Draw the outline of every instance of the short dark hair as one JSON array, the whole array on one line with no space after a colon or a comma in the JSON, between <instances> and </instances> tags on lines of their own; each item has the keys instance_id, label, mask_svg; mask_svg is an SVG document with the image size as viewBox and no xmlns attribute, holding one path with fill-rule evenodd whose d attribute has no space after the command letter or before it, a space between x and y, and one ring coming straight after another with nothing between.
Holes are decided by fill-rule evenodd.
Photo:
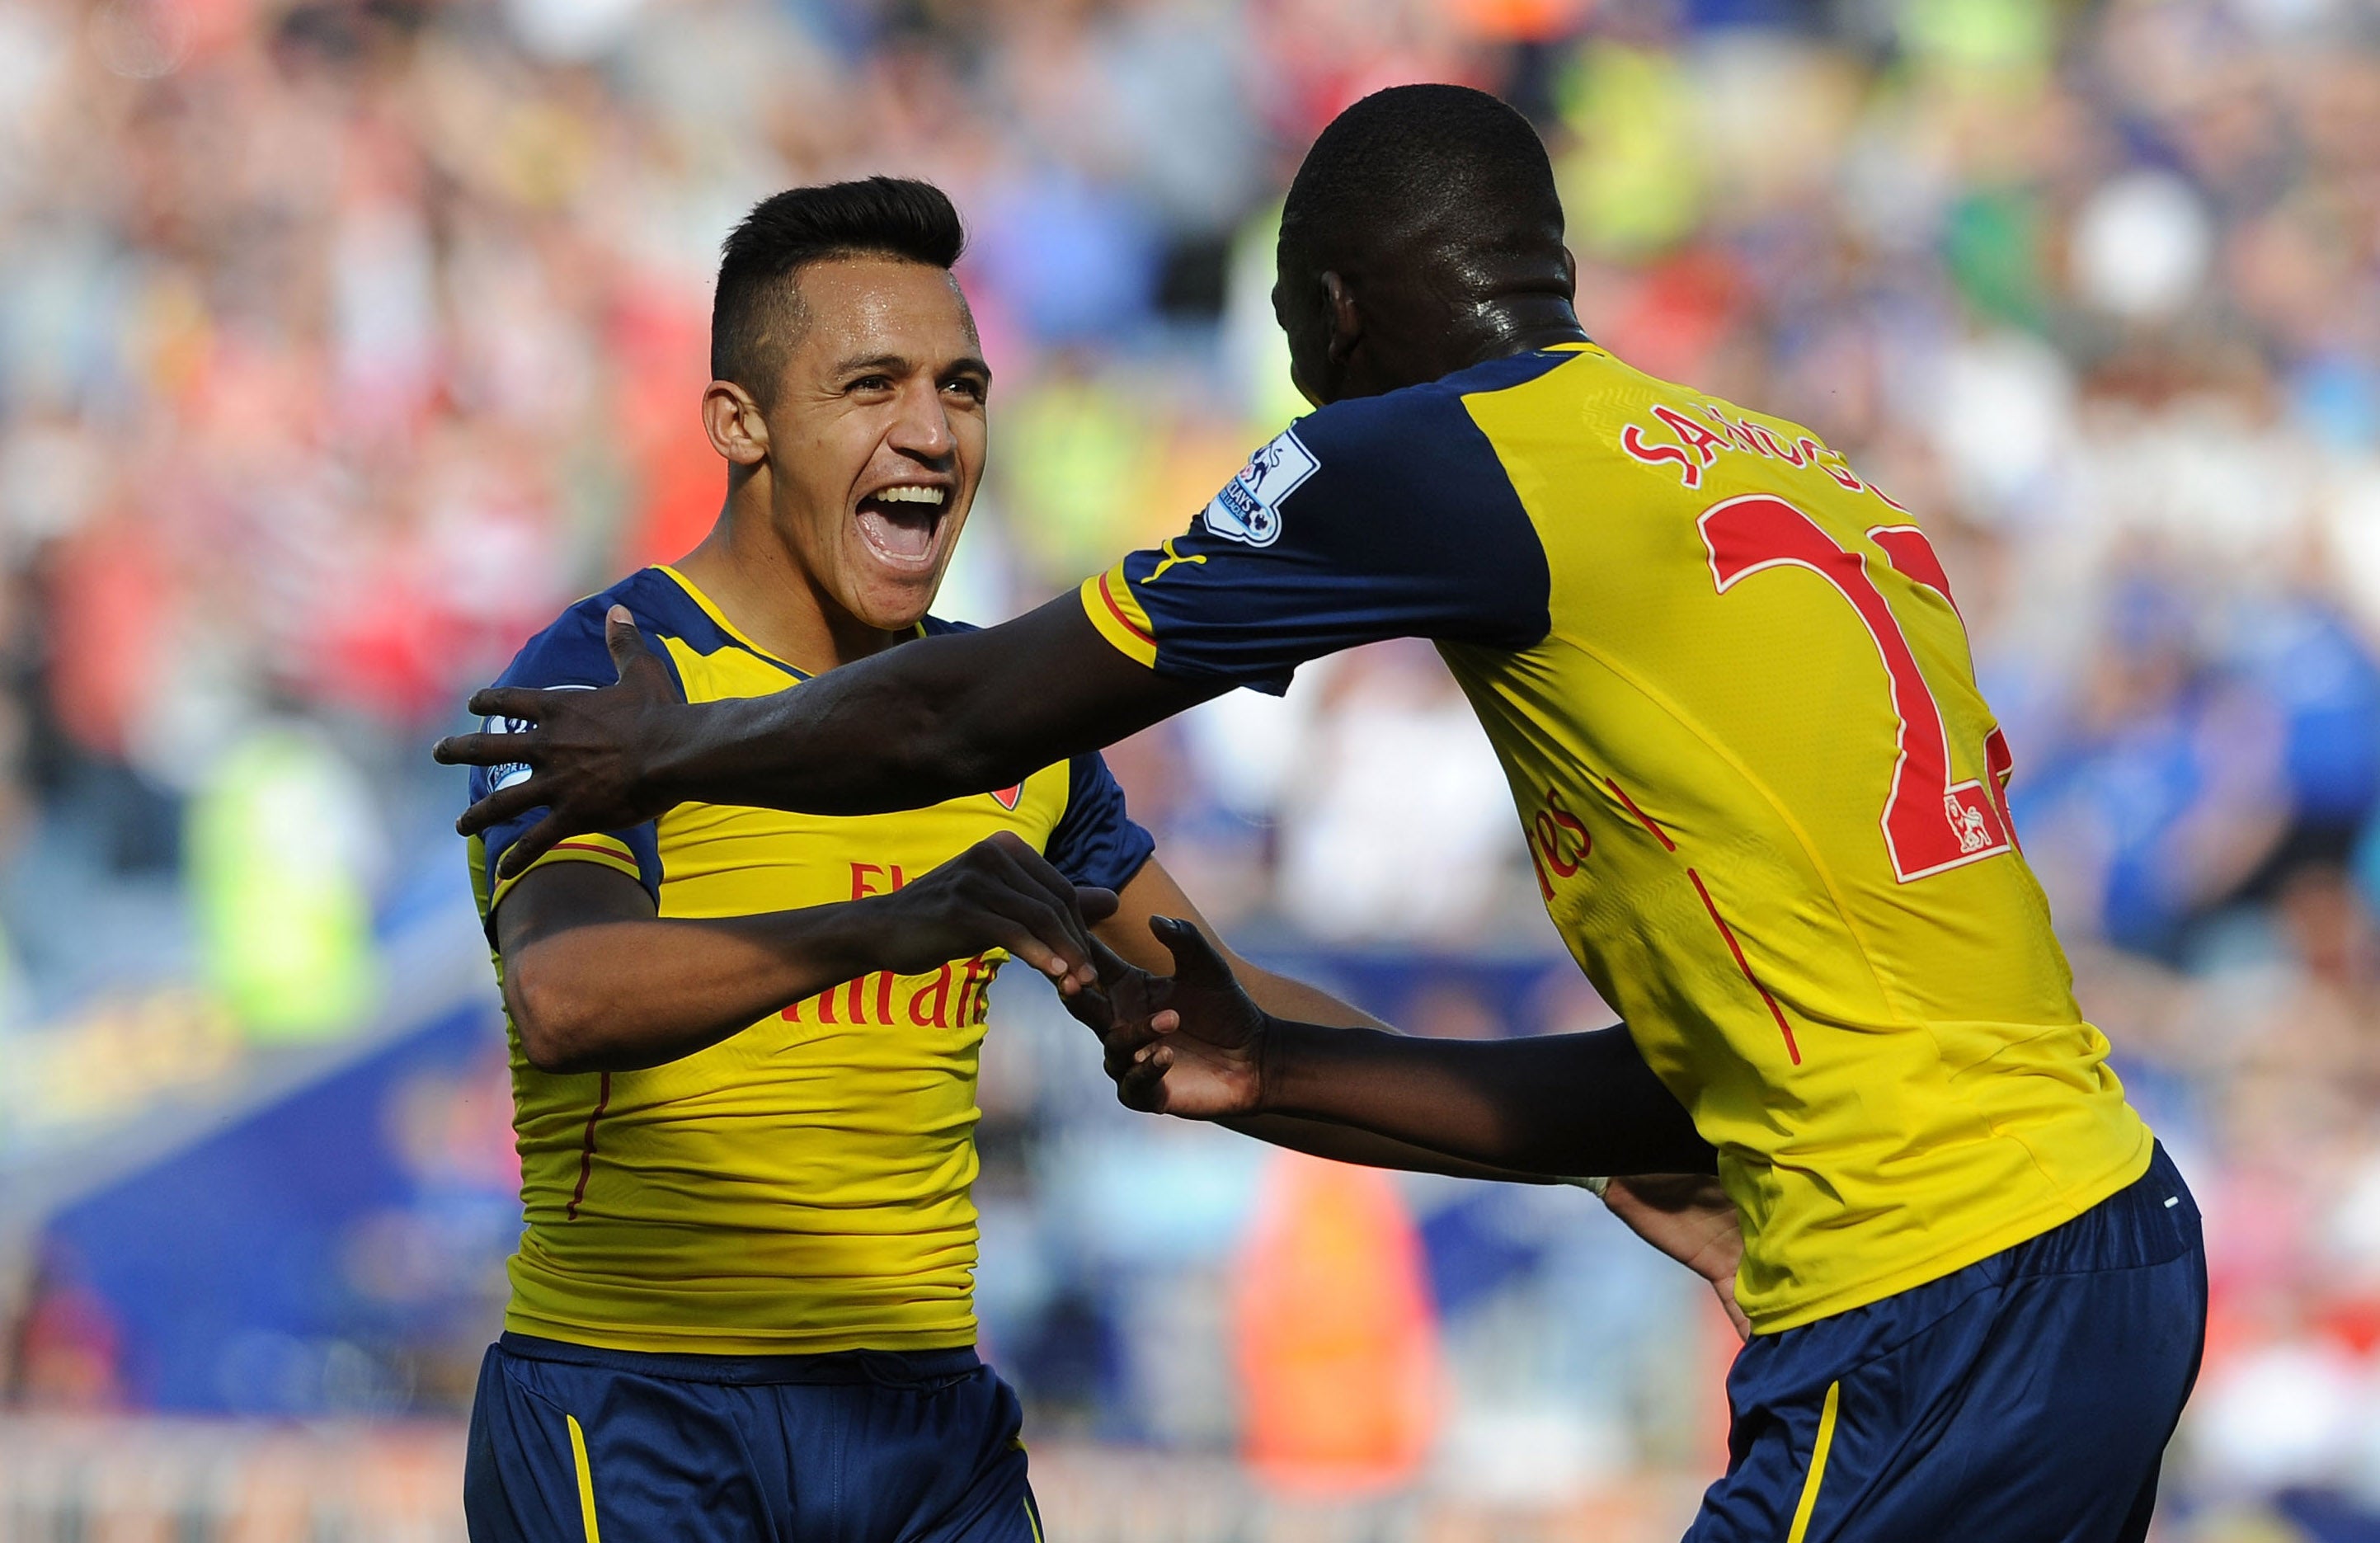
<instances>
[{"instance_id":1,"label":"short dark hair","mask_svg":"<svg viewBox=\"0 0 2380 1543\"><path fill-rule=\"evenodd\" d=\"M798 297L787 281L804 265L832 258L878 254L950 270L965 248L965 229L954 205L941 189L925 181L880 176L858 180L795 188L758 203L724 240L711 321L710 362L711 378L735 382L763 397L774 382L780 352L799 328Z\"/></svg>"},{"instance_id":2,"label":"short dark hair","mask_svg":"<svg viewBox=\"0 0 2380 1543\"><path fill-rule=\"evenodd\" d=\"M1325 128L1306 154L1285 198L1279 254L1284 274L1319 273L1393 244L1417 239L1469 250L1535 255L1562 246L1563 216L1548 152L1533 127L1518 111L1487 92L1451 84L1416 84L1382 89L1348 107Z\"/></svg>"}]
</instances>

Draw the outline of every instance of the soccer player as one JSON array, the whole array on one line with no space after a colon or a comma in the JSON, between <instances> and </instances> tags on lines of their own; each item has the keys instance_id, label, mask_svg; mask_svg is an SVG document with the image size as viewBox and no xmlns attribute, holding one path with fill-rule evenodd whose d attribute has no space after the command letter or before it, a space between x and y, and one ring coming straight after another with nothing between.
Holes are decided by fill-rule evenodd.
<instances>
[{"instance_id":1,"label":"soccer player","mask_svg":"<svg viewBox=\"0 0 2380 1543\"><path fill-rule=\"evenodd\" d=\"M1527 122L1484 93L1435 85L1378 92L1342 114L1313 145L1287 195L1274 299L1300 386L1319 409L1261 449L1183 535L1005 626L907 647L786 696L709 708L674 704L645 674L576 697L488 692L487 709L530 719L528 782L467 814L467 827L550 805L534 845L696 796L850 814L939 798L1114 739L1235 685L1278 691L1302 660L1400 634L1435 638L1503 759L1548 910L1648 1064L1714 1145L1744 1234L1736 1294L1755 1331L1730 1372L1731 1457L1689 1536L1717 1539L2138 1539L2146 1532L2162 1452L2197 1371L2206 1294L2196 1206L2106 1063L2001 800L2009 752L1977 688L1950 583L1913 517L1806 429L1632 370L1584 334L1548 161ZM1234 1026L1220 990L1187 993L1172 1035L1133 1016L1166 992L1120 979L1110 1041L1133 1098L1162 1105L1193 1060L1256 1043L1268 1059L1235 1107L1298 1111L1500 1163L1578 1172L1629 1089L1582 1039L1451 1044L1350 1034L1326 1044L1272 1014ZM504 752L467 735L441 753L474 762Z\"/></svg>"},{"instance_id":2,"label":"soccer player","mask_svg":"<svg viewBox=\"0 0 2380 1543\"><path fill-rule=\"evenodd\" d=\"M1146 966L1164 963L1147 923L1157 911L1193 916L1096 753L1081 753L906 813L820 818L701 801L524 851L534 810L490 824L471 840L471 869L507 1004L527 1228L513 1261L504 1336L487 1355L473 1412L465 1500L475 1539L616 1537L1007 1540L1037 1538L1014 1396L975 1354L974 1082L990 979L1012 954L1072 990L1091 983L1089 924ZM925 184L885 179L793 190L761 203L728 241L719 278L704 427L730 470L721 521L694 553L573 605L504 672L506 686L589 689L614 678L605 631L631 639L674 699L710 702L785 690L831 667L955 629L927 614L974 496L985 456L988 371L951 267L963 237L949 200ZM1487 1176L1491 1170L1352 1130L1260 1117L1242 1128L1330 1156ZM1613 1208L1675 1254L1730 1257L1731 1234L1655 1187ZM1243 978L1276 1012L1344 1025L1369 1021L1344 1003L1242 966ZM1646 1078L1665 1166L1691 1169L1710 1158L1679 1107ZM475 773L474 797L518 785L525 767Z\"/></svg>"}]
</instances>

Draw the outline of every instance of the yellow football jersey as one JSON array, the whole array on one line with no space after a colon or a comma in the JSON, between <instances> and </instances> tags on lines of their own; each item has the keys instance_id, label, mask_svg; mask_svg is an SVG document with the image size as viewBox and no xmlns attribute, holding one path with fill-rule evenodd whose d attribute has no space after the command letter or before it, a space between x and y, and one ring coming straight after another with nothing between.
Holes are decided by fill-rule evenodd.
<instances>
[{"instance_id":1,"label":"yellow football jersey","mask_svg":"<svg viewBox=\"0 0 2380 1543\"><path fill-rule=\"evenodd\" d=\"M988 988L1006 955L997 949L917 977L875 972L804 1000L708 1049L650 1070L560 1075L531 1067L510 1033L525 1230L511 1265L508 1330L609 1349L738 1355L952 1348L975 1343L975 1086ZM1151 850L1100 760L1095 755L1041 770L1020 785L905 813L840 819L688 803L636 830L571 838L538 861L606 864L645 884L664 917L725 917L843 902L898 888L1001 829L1016 832L1078 883L1122 887ZM502 684L594 686L614 678L602 637L609 605L625 603L694 702L769 694L806 677L751 644L675 570L657 567L577 604L520 652ZM471 840L469 867L484 919L510 885L488 883L501 852L540 816L532 812ZM516 765L475 774L473 798L527 772Z\"/></svg>"},{"instance_id":2,"label":"yellow football jersey","mask_svg":"<svg viewBox=\"0 0 2380 1543\"><path fill-rule=\"evenodd\" d=\"M1949 580L1916 522L1806 430L1637 372L1597 346L1577 345L1483 364L1426 386L1332 405L1263 447L1183 536L1085 583L1086 612L1117 649L1160 670L1279 690L1300 661L1392 635L1435 638L1506 768L1546 906L1580 964L1714 1147L1747 1235L1738 1296L1758 1330L1770 1332L1859 1306L1957 1270L2063 1222L2141 1176L2153 1143L2106 1063L2107 1042L2079 1013L2045 897L2020 852L2002 797L2008 749L1980 693Z\"/></svg>"}]
</instances>

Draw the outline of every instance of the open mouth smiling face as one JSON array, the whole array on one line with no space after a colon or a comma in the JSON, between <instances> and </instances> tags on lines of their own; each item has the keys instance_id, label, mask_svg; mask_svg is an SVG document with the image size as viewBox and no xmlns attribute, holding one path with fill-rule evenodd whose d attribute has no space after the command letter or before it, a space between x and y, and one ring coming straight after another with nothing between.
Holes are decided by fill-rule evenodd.
<instances>
[{"instance_id":1,"label":"open mouth smiling face","mask_svg":"<svg viewBox=\"0 0 2380 1543\"><path fill-rule=\"evenodd\" d=\"M990 373L963 298L947 271L902 261L862 257L821 261L799 275L804 328L770 414L775 519L819 590L847 614L871 627L895 632L914 625L929 604L961 533L984 462Z\"/></svg>"},{"instance_id":2,"label":"open mouth smiling face","mask_svg":"<svg viewBox=\"0 0 2380 1543\"><path fill-rule=\"evenodd\" d=\"M892 482L861 494L855 503L854 520L862 544L871 557L900 577L919 576L934 572L945 556L956 522L946 517L955 501L956 489L953 480Z\"/></svg>"}]
</instances>

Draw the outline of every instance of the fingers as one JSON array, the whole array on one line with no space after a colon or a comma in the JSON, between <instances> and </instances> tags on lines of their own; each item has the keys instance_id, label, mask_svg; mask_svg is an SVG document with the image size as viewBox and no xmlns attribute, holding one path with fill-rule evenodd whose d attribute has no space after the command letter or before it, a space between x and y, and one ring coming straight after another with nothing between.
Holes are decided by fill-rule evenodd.
<instances>
[{"instance_id":1,"label":"fingers","mask_svg":"<svg viewBox=\"0 0 2380 1543\"><path fill-rule=\"evenodd\" d=\"M1049 899L1046 893L1018 881L1014 877L994 872L978 878L975 904L996 919L999 945L1053 980L1064 995L1097 986L1097 976L1089 959L1089 949L1078 918Z\"/></svg>"},{"instance_id":2,"label":"fingers","mask_svg":"<svg viewBox=\"0 0 2380 1543\"><path fill-rule=\"evenodd\" d=\"M506 787L497 789L468 808L456 822L457 832L466 836L477 834L539 807L544 801L544 792L533 777Z\"/></svg>"},{"instance_id":3,"label":"fingers","mask_svg":"<svg viewBox=\"0 0 2380 1543\"><path fill-rule=\"evenodd\" d=\"M1060 996L1062 1006L1076 1020L1103 1040L1118 1021L1112 998L1103 990L1090 990Z\"/></svg>"},{"instance_id":4,"label":"fingers","mask_svg":"<svg viewBox=\"0 0 2380 1543\"><path fill-rule=\"evenodd\" d=\"M1119 1101L1139 1112L1162 1113L1168 1102L1164 1078L1174 1063L1170 1047L1159 1044L1149 1046L1115 1076Z\"/></svg>"},{"instance_id":5,"label":"fingers","mask_svg":"<svg viewBox=\"0 0 2380 1543\"><path fill-rule=\"evenodd\" d=\"M1074 889L1075 909L1087 926L1096 926L1114 916L1120 907L1120 898L1115 891L1102 887L1076 885ZM1096 943L1096 940L1087 936L1087 942Z\"/></svg>"},{"instance_id":6,"label":"fingers","mask_svg":"<svg viewBox=\"0 0 2380 1543\"><path fill-rule=\"evenodd\" d=\"M1118 954L1094 934L1086 936L1091 954L1091 960L1101 986L1113 987L1135 977L1143 972Z\"/></svg>"},{"instance_id":7,"label":"fingers","mask_svg":"<svg viewBox=\"0 0 2380 1543\"><path fill-rule=\"evenodd\" d=\"M556 815L550 813L506 847L499 865L498 877L502 881L516 878L565 837L566 832Z\"/></svg>"},{"instance_id":8,"label":"fingers","mask_svg":"<svg viewBox=\"0 0 2380 1543\"><path fill-rule=\"evenodd\" d=\"M605 621L605 644L619 679L625 683L638 669L656 670L661 668L660 660L646 641L627 607L615 603L607 612Z\"/></svg>"},{"instance_id":9,"label":"fingers","mask_svg":"<svg viewBox=\"0 0 2380 1543\"><path fill-rule=\"evenodd\" d=\"M441 764L459 765L495 766L519 761L524 759L526 735L481 732L450 736L440 739L433 747L433 759Z\"/></svg>"},{"instance_id":10,"label":"fingers","mask_svg":"<svg viewBox=\"0 0 2380 1543\"><path fill-rule=\"evenodd\" d=\"M1181 918L1152 917L1149 924L1153 935L1169 949L1175 962L1174 978L1186 985L1232 990L1236 983L1231 969L1205 934L1193 924Z\"/></svg>"},{"instance_id":11,"label":"fingers","mask_svg":"<svg viewBox=\"0 0 2380 1543\"><path fill-rule=\"evenodd\" d=\"M533 723L541 721L543 703L555 693L537 688L515 686L489 686L477 691L468 702L468 711L485 717L503 717Z\"/></svg>"},{"instance_id":12,"label":"fingers","mask_svg":"<svg viewBox=\"0 0 2380 1543\"><path fill-rule=\"evenodd\" d=\"M1011 831L1000 831L979 844L1006 861L1019 878L1038 887L1058 904L1073 911L1077 902L1077 888L1053 867L1045 856Z\"/></svg>"},{"instance_id":13,"label":"fingers","mask_svg":"<svg viewBox=\"0 0 2380 1543\"><path fill-rule=\"evenodd\" d=\"M1082 894L1113 898L1102 890L1079 891L1041 855L1011 832L1000 832L978 845L978 859L1022 897L1037 900L1035 930L1045 950L1028 962L1052 977L1063 995L1095 987L1099 979L1092 960L1091 942L1081 905Z\"/></svg>"},{"instance_id":14,"label":"fingers","mask_svg":"<svg viewBox=\"0 0 2380 1543\"><path fill-rule=\"evenodd\" d=\"M1179 1014L1165 1011L1137 1018L1125 1017L1114 1019L1100 1032L1105 1063L1111 1075L1117 1075L1147 1046L1174 1032L1179 1024Z\"/></svg>"}]
</instances>

